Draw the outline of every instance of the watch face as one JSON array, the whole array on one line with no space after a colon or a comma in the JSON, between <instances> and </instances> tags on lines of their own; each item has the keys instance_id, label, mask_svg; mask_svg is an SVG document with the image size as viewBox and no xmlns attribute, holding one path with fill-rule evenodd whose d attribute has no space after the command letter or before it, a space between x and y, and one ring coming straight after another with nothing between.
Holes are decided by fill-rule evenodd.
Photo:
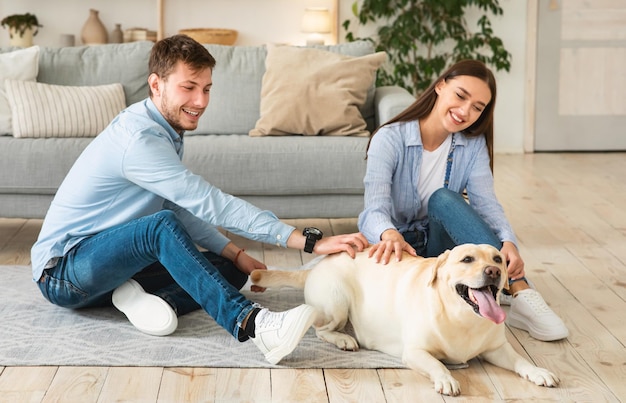
<instances>
[{"instance_id":1,"label":"watch face","mask_svg":"<svg viewBox=\"0 0 626 403\"><path fill-rule=\"evenodd\" d=\"M319 229L312 227L307 228L308 232L313 235L320 236L322 235L322 233Z\"/></svg>"},{"instance_id":2,"label":"watch face","mask_svg":"<svg viewBox=\"0 0 626 403\"><path fill-rule=\"evenodd\" d=\"M303 235L308 237L310 236L316 239L321 239L323 235L322 231L314 227L308 227L303 230Z\"/></svg>"}]
</instances>

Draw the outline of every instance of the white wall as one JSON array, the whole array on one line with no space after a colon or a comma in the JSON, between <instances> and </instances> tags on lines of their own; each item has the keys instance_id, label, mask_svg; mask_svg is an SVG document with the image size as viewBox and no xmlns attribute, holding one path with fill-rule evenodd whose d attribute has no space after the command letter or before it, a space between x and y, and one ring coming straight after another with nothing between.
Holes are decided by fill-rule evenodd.
<instances>
[{"instance_id":1,"label":"white wall","mask_svg":"<svg viewBox=\"0 0 626 403\"><path fill-rule=\"evenodd\" d=\"M511 71L494 72L498 85L497 103L495 113L495 151L502 153L524 153L525 112L525 90L526 74L527 16L526 1L512 0L499 0L504 12L502 17L492 19L493 30L503 41L506 49L512 53Z\"/></svg>"},{"instance_id":2,"label":"white wall","mask_svg":"<svg viewBox=\"0 0 626 403\"><path fill-rule=\"evenodd\" d=\"M166 36L174 34L183 28L235 28L240 34L236 45L256 45L268 43L287 43L295 45L303 45L307 36L300 32L300 21L305 8L311 6L333 8L336 0L163 0L165 5L164 24ZM99 10L100 19L110 31L119 22L123 29L139 27L157 30L157 0L0 0L0 19L10 14L30 12L36 15L43 27L35 38L35 45L59 47L61 34L74 34L80 45L80 32L91 8ZM495 151L502 153L523 153L526 26L526 2L513 0L499 0L505 14L500 18L491 17L495 34L502 38L505 46L513 54L511 72L495 72L498 82L498 96L495 119L496 129ZM352 0L339 0L339 22L351 17ZM0 33L0 46L8 46L8 34L4 28ZM331 43L335 40L332 35L326 35L327 42ZM340 30L339 41L343 42L344 31Z\"/></svg>"},{"instance_id":3,"label":"white wall","mask_svg":"<svg viewBox=\"0 0 626 403\"><path fill-rule=\"evenodd\" d=\"M267 43L288 43L296 45L304 45L307 35L300 32L300 24L305 8L309 6L333 8L334 0L309 0L303 1L283 0L164 0L164 23L166 36L174 34L183 28L228 28L237 30L239 34L237 45L255 45ZM44 46L60 46L60 34L75 34L80 45L80 31L89 14L89 9L99 10L100 19L110 31L116 23L120 23L123 29L138 27L158 30L157 0L0 0L0 18L10 14L30 12L35 14L43 27L35 38L35 43ZM0 36L0 45L8 45L8 32ZM327 35L326 40L332 41L331 35Z\"/></svg>"}]
</instances>

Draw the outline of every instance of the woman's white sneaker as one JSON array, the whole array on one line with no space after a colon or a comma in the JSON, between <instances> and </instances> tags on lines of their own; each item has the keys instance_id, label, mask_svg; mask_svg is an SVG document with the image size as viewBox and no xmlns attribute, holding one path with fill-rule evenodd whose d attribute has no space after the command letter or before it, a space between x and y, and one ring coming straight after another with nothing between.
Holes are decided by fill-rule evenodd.
<instances>
[{"instance_id":1,"label":"woman's white sneaker","mask_svg":"<svg viewBox=\"0 0 626 403\"><path fill-rule=\"evenodd\" d=\"M528 331L533 338L543 341L551 341L563 339L569 336L569 332L563 321L556 314L546 303L540 294L535 289L527 289L517 292L511 302L511 307L507 316L506 323L513 327Z\"/></svg>"},{"instance_id":2,"label":"woman's white sneaker","mask_svg":"<svg viewBox=\"0 0 626 403\"><path fill-rule=\"evenodd\" d=\"M130 279L115 290L112 295L112 301L114 306L123 313L136 328L142 332L150 335L159 336L165 336L171 334L176 330L178 322L176 313L168 303L159 297L145 292L141 285L134 280Z\"/></svg>"},{"instance_id":3,"label":"woman's white sneaker","mask_svg":"<svg viewBox=\"0 0 626 403\"><path fill-rule=\"evenodd\" d=\"M282 312L272 312L265 308L260 310L255 319L255 337L251 339L264 355L267 361L272 364L276 364L283 358L294 350L306 332L311 326L315 319L315 308L304 304L290 310Z\"/></svg>"},{"instance_id":4,"label":"woman's white sneaker","mask_svg":"<svg viewBox=\"0 0 626 403\"><path fill-rule=\"evenodd\" d=\"M512 295L501 292L499 302L501 306L510 306L512 301L513 297Z\"/></svg>"}]
</instances>

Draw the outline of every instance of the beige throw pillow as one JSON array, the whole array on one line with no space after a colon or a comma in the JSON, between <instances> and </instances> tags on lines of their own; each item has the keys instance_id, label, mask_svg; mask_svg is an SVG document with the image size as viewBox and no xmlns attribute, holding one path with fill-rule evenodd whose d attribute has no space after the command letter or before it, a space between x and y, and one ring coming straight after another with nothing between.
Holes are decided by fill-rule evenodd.
<instances>
[{"instance_id":1,"label":"beige throw pillow","mask_svg":"<svg viewBox=\"0 0 626 403\"><path fill-rule=\"evenodd\" d=\"M7 96L12 112L13 137L96 137L125 107L125 96L123 86L119 83L95 86L62 86L35 82L11 80L6 80L5 84L7 92Z\"/></svg>"},{"instance_id":2,"label":"beige throw pillow","mask_svg":"<svg viewBox=\"0 0 626 403\"><path fill-rule=\"evenodd\" d=\"M368 90L374 82L376 71L386 60L386 52L380 52L360 57L353 57L314 48L303 48L287 46L267 48L266 69L262 82L260 109L260 117L254 129L249 132L249 136L282 135L290 135L294 134L309 135L365 136L369 134L366 129L366 123L359 110L359 106L364 104Z\"/></svg>"}]
</instances>

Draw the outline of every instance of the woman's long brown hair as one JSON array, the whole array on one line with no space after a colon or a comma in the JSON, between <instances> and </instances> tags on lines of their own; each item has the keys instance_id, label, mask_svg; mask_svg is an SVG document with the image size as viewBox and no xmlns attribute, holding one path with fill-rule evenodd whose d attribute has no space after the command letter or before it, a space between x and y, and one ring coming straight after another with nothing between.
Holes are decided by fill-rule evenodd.
<instances>
[{"instance_id":1,"label":"woman's long brown hair","mask_svg":"<svg viewBox=\"0 0 626 403\"><path fill-rule=\"evenodd\" d=\"M476 122L466 129L462 131L465 135L471 137L484 135L489 155L491 169L493 172L493 120L496 98L496 82L492 72L484 63L476 60L463 60L458 62L449 68L424 91L416 100L413 104L374 131L370 138L370 144L372 138L382 126L397 122L405 122L422 119L428 116L431 112L438 96L435 90L436 85L442 81L446 81L458 76L470 76L478 78L484 81L488 86L491 92L491 100L487 105ZM369 142L367 148L369 150Z\"/></svg>"}]
</instances>

